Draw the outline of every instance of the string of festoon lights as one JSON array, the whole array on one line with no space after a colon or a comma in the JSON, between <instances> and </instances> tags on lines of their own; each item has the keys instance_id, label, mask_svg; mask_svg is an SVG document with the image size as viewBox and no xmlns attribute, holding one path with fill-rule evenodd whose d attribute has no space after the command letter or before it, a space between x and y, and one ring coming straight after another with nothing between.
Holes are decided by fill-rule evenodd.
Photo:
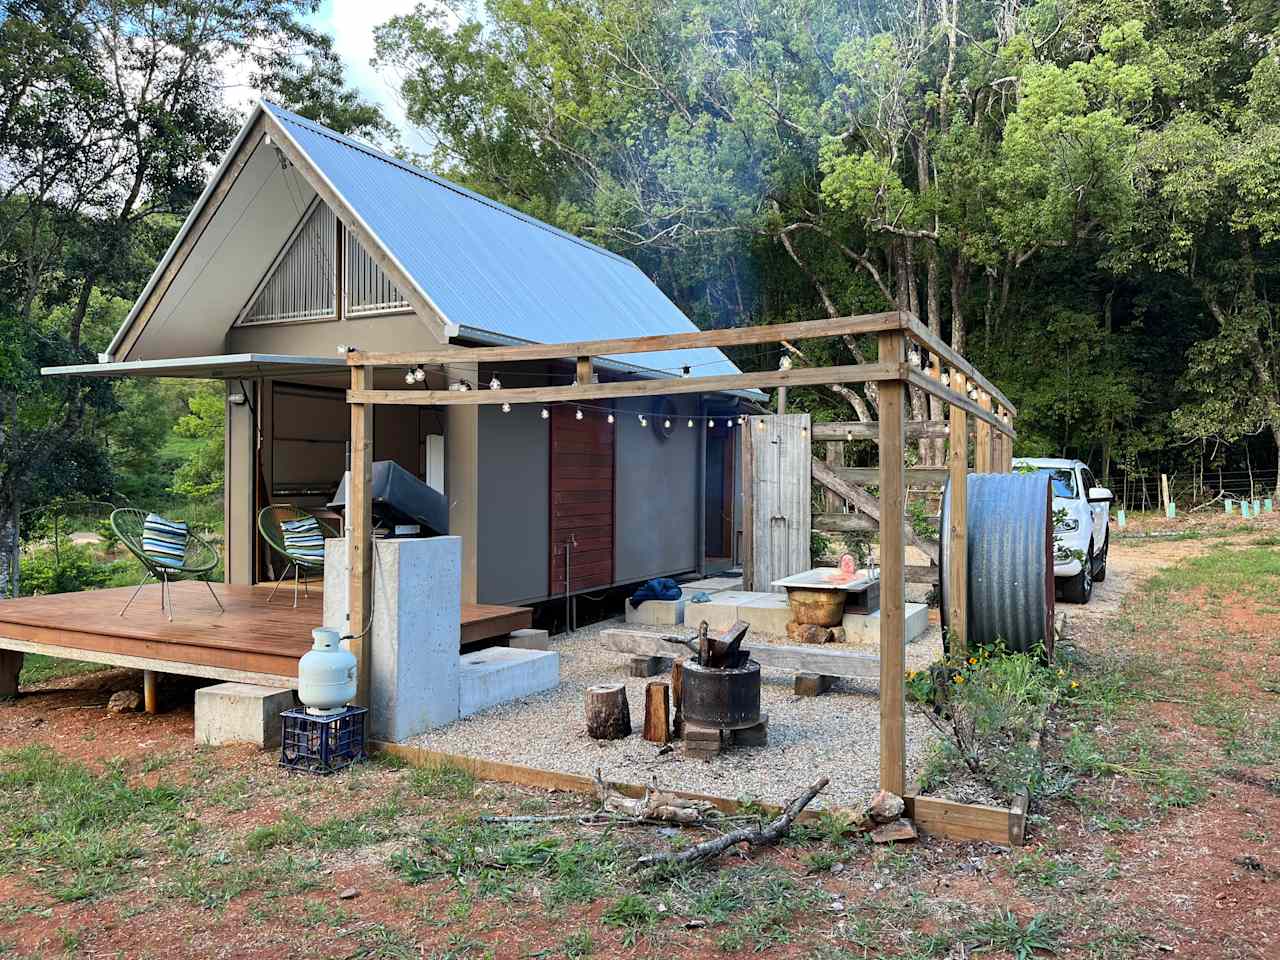
<instances>
[{"instance_id":1,"label":"string of festoon lights","mask_svg":"<svg viewBox=\"0 0 1280 960\"><path fill-rule=\"evenodd\" d=\"M707 429L714 429L718 422L727 428L746 425L747 414L729 415L702 415L663 417L662 423L663 429L672 429L675 422L684 419L688 429L694 429L697 424L705 421ZM614 424L620 416L628 417L632 414L621 414L614 408L562 400L561 405L575 408L575 420L583 421L586 412L604 413L609 424ZM933 369L923 353L913 344L906 357L911 364L927 371ZM408 385L425 383L427 373L422 365L406 370L404 381ZM451 391L464 392L476 389L467 379L459 379L449 383L447 389ZM974 382L968 382L966 390L969 399L976 401L980 392ZM793 362L789 355L784 354L779 361L779 370L792 370ZM943 387L950 387L952 377L950 371L942 370L939 380ZM650 416L643 413L635 413L635 419L641 427L648 427ZM488 384L488 388L495 391L503 388L500 378L494 374ZM542 420L550 419L550 408L544 404L539 411ZM509 414L512 410L512 403L504 401L501 405L502 413ZM681 368L681 377L691 376L691 367L686 365ZM756 428L762 431L765 427L765 420L759 419ZM1008 413L1000 413L1000 420L1009 422ZM852 431L847 431L846 440L854 440ZM575 376L571 386L579 385ZM802 433L807 434L809 429L802 426Z\"/></svg>"}]
</instances>

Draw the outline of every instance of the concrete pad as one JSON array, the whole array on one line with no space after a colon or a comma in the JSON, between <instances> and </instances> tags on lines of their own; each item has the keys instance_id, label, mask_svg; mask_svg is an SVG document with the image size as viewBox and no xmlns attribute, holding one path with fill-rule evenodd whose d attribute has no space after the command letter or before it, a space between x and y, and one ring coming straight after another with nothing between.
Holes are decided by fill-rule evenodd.
<instances>
[{"instance_id":1,"label":"concrete pad","mask_svg":"<svg viewBox=\"0 0 1280 960\"><path fill-rule=\"evenodd\" d=\"M196 691L194 713L196 743L214 745L236 742L249 742L263 748L279 747L281 740L281 713L296 706L294 691L287 688L265 687L246 683L229 682L201 688Z\"/></svg>"},{"instance_id":2,"label":"concrete pad","mask_svg":"<svg viewBox=\"0 0 1280 960\"><path fill-rule=\"evenodd\" d=\"M461 715L465 717L492 706L551 689L560 684L560 658L557 652L497 647L493 647L462 655L459 659L459 707Z\"/></svg>"},{"instance_id":3,"label":"concrete pad","mask_svg":"<svg viewBox=\"0 0 1280 960\"><path fill-rule=\"evenodd\" d=\"M684 623L685 599L677 600L652 600L642 601L638 607L634 607L629 600L625 602L625 622L629 623L651 625L676 625Z\"/></svg>"},{"instance_id":4,"label":"concrete pad","mask_svg":"<svg viewBox=\"0 0 1280 960\"><path fill-rule=\"evenodd\" d=\"M869 615L853 614L846 614L843 620L847 643L878 646L880 638L880 619L881 611ZM905 603L906 613L905 635L907 643L914 642L928 627L928 608L924 603Z\"/></svg>"},{"instance_id":5,"label":"concrete pad","mask_svg":"<svg viewBox=\"0 0 1280 960\"><path fill-rule=\"evenodd\" d=\"M711 594L727 591L741 591L743 584L742 577L714 576L690 582L681 584L682 589L687 597L699 592L704 592Z\"/></svg>"},{"instance_id":6,"label":"concrete pad","mask_svg":"<svg viewBox=\"0 0 1280 960\"><path fill-rule=\"evenodd\" d=\"M688 603L685 612L685 626L695 628L705 619L711 632L721 632L728 629L739 618L738 609L740 604L765 595L756 593L739 591L722 591L711 596L710 603Z\"/></svg>"},{"instance_id":7,"label":"concrete pad","mask_svg":"<svg viewBox=\"0 0 1280 960\"><path fill-rule=\"evenodd\" d=\"M748 622L753 632L775 635L785 635L787 623L793 618L786 595L775 593L762 593L738 605L738 619Z\"/></svg>"},{"instance_id":8,"label":"concrete pad","mask_svg":"<svg viewBox=\"0 0 1280 960\"><path fill-rule=\"evenodd\" d=\"M550 650L550 644L549 631L540 629L520 629L510 633L506 639L510 648L533 650Z\"/></svg>"}]
</instances>

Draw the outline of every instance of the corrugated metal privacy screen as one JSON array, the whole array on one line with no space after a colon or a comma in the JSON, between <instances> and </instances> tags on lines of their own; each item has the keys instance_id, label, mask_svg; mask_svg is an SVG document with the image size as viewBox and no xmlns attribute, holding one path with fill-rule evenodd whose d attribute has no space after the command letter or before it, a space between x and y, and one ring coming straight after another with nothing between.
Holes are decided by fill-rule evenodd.
<instances>
[{"instance_id":1,"label":"corrugated metal privacy screen","mask_svg":"<svg viewBox=\"0 0 1280 960\"><path fill-rule=\"evenodd\" d=\"M315 203L256 292L241 322L250 323L290 320L331 318L335 316L335 269L336 223L334 213L322 203Z\"/></svg>"}]
</instances>

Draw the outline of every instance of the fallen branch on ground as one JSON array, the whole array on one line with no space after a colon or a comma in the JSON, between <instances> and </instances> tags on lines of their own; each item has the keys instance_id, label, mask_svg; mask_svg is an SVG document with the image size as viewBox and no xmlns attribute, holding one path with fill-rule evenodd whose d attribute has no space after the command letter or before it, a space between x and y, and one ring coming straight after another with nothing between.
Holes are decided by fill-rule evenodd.
<instances>
[{"instance_id":1,"label":"fallen branch on ground","mask_svg":"<svg viewBox=\"0 0 1280 960\"><path fill-rule=\"evenodd\" d=\"M624 797L605 783L598 767L595 774L596 792L604 811L642 820L654 820L671 823L698 824L716 811L715 805L708 801L686 799L658 789L655 777L642 798L635 799Z\"/></svg>"},{"instance_id":2,"label":"fallen branch on ground","mask_svg":"<svg viewBox=\"0 0 1280 960\"><path fill-rule=\"evenodd\" d=\"M686 864L717 856L738 844L745 843L752 847L774 843L788 833L795 819L829 783L829 778L823 776L800 796L790 802L779 817L762 829L745 827L693 846L680 851L646 855L637 861L638 867L649 867L661 864Z\"/></svg>"}]
</instances>

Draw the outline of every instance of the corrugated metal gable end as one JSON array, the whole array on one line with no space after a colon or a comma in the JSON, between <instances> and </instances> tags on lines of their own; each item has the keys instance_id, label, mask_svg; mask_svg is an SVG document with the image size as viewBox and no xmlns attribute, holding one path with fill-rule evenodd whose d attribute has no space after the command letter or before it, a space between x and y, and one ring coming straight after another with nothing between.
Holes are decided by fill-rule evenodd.
<instances>
[{"instance_id":1,"label":"corrugated metal gable end","mask_svg":"<svg viewBox=\"0 0 1280 960\"><path fill-rule=\"evenodd\" d=\"M313 162L452 324L514 340L542 343L687 332L697 329L633 263L611 252L337 134L273 105L265 104ZM739 372L718 349L700 349L618 357L619 363L676 374L685 364L701 375Z\"/></svg>"}]
</instances>

